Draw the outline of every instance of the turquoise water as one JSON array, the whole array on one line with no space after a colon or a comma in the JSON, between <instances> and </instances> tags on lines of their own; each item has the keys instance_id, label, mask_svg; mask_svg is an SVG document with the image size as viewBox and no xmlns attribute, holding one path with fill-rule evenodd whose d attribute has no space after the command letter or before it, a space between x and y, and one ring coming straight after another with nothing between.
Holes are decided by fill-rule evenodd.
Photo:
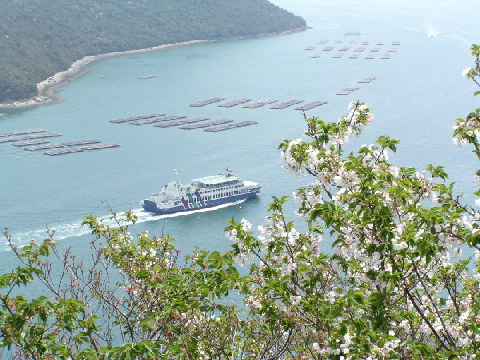
<instances>
[{"instance_id":1,"label":"turquoise water","mask_svg":"<svg viewBox=\"0 0 480 360\"><path fill-rule=\"evenodd\" d=\"M121 144L121 148L55 157L25 151L8 144L0 144L0 226L7 227L18 244L44 238L46 227L56 230L56 239L85 256L89 234L80 224L86 215L107 216L109 206L116 211L134 209L140 216L140 223L133 228L134 233L147 230L152 234L167 232L177 239L177 246L186 251L195 246L210 249L227 249L229 244L223 233L227 220L246 218L256 225L261 223L271 196L288 195L308 180L294 177L282 169L277 146L283 138L300 138L305 127L301 113L292 109L272 110L268 106L254 110L237 107L226 109L213 105L193 109L189 104L212 97L224 97L228 102L239 98L318 101L328 101L327 105L308 111L307 115L334 121L346 112L349 101L360 99L370 105L376 117L362 138L355 140L353 144L369 143L382 134L400 139L402 144L393 159L397 164L424 167L427 163L443 164L457 185L458 192L470 192L474 189L473 176L477 163L469 149L456 149L451 140L453 120L479 106L479 101L471 96L475 88L460 75L465 67L472 65L469 47L472 42L480 42L480 26L475 22L480 6L472 1L432 1L404 3L372 1L362 2L331 2L276 0L277 4L305 17L313 28L305 32L283 36L209 43L100 61L92 66L87 74L59 91L64 102L29 110L11 111L0 119L0 132L37 128L63 133L59 142L92 139ZM263 186L261 195L256 199L238 205L190 215L164 218L153 217L141 211L140 201L175 178L175 168L183 181L220 172L228 166L245 179L260 182ZM257 121L258 125L217 133L109 123L112 119L155 112L192 117ZM343 40L337 49L349 41L385 41L384 49L392 48L391 41L398 40L401 44L390 60L363 60L371 46L357 59L331 59L334 52L323 52L317 42L324 40ZM12 257L5 244L0 242L0 256L3 266L8 267ZM347 87L361 88L347 96L334 95L337 91ZM356 84L357 80L374 75L378 78L370 84ZM306 46L318 46L313 52L305 51ZM348 32L360 32L357 36L344 36ZM309 58L313 54L321 54L320 59ZM147 75L156 75L150 79L138 79Z\"/></svg>"}]
</instances>

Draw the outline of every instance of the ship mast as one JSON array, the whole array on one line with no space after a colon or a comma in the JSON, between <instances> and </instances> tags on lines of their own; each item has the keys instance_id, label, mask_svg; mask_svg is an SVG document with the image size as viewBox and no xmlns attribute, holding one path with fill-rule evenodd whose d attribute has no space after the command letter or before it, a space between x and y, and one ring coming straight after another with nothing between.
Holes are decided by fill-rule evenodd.
<instances>
[{"instance_id":1,"label":"ship mast","mask_svg":"<svg viewBox=\"0 0 480 360\"><path fill-rule=\"evenodd\" d=\"M179 186L183 185L182 184L180 179L179 174L177 170L178 169L174 169L174 173L176 174Z\"/></svg>"}]
</instances>

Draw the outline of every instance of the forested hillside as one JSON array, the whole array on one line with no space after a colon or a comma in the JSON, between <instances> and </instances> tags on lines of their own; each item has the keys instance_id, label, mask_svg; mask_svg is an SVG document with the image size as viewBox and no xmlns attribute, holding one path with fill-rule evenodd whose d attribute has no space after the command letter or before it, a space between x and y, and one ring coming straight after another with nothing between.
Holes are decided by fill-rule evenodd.
<instances>
[{"instance_id":1,"label":"forested hillside","mask_svg":"<svg viewBox=\"0 0 480 360\"><path fill-rule=\"evenodd\" d=\"M306 27L304 20L264 0L97 0L0 0L0 103L27 98L36 94L36 84L59 71L66 70L70 64L84 56L110 52L137 49L191 40L216 39L274 33Z\"/></svg>"}]
</instances>

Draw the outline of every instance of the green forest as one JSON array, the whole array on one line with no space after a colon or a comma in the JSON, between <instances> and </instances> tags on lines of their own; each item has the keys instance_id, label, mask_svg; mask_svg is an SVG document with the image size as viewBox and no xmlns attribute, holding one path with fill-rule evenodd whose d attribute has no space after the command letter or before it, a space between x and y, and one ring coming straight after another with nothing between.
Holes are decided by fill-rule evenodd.
<instances>
[{"instance_id":1,"label":"green forest","mask_svg":"<svg viewBox=\"0 0 480 360\"><path fill-rule=\"evenodd\" d=\"M36 95L36 84L57 72L65 70L75 61L83 57L110 52L131 50L191 40L214 40L277 33L307 27L304 20L274 5L266 0L138 0L134 1L118 0L0 0L0 103L24 99Z\"/></svg>"}]
</instances>

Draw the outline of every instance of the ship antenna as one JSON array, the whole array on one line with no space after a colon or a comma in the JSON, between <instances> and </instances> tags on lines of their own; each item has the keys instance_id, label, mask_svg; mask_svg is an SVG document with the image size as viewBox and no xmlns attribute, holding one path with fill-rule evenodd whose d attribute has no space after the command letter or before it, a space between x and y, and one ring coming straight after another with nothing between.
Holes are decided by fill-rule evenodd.
<instances>
[{"instance_id":1,"label":"ship antenna","mask_svg":"<svg viewBox=\"0 0 480 360\"><path fill-rule=\"evenodd\" d=\"M179 185L181 186L182 184L180 179L179 174L177 170L178 169L174 169L174 171L177 177Z\"/></svg>"}]
</instances>

